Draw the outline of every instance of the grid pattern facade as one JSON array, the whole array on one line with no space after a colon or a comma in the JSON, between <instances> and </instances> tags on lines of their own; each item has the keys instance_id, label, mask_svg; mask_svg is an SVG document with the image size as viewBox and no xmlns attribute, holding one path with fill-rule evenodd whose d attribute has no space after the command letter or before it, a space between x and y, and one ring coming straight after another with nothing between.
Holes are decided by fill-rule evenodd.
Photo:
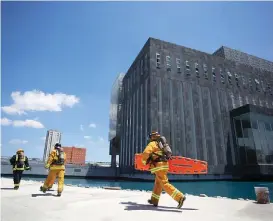
<instances>
[{"instance_id":1,"label":"grid pattern facade","mask_svg":"<svg viewBox=\"0 0 273 221\"><path fill-rule=\"evenodd\" d=\"M267 108L249 105L247 105L234 110L231 112L232 118L232 122L234 130L234 138L237 145L237 150L239 158L238 161L243 165L273 165L273 109L267 109Z\"/></svg>"},{"instance_id":2,"label":"grid pattern facade","mask_svg":"<svg viewBox=\"0 0 273 221\"><path fill-rule=\"evenodd\" d=\"M243 52L226 47L223 46L215 52L212 54L219 56L220 56L226 59L234 61L238 63L244 64L251 67L256 68L267 71L272 72L273 72L273 63L271 62Z\"/></svg>"},{"instance_id":3,"label":"grid pattern facade","mask_svg":"<svg viewBox=\"0 0 273 221\"><path fill-rule=\"evenodd\" d=\"M124 77L123 82L121 120L120 142L121 151L119 160L121 172L133 171L134 165L134 154L143 151L147 143L147 135L152 130L156 130L165 136L172 147L174 154L207 161L211 173L224 173L225 166L237 164L236 159L236 149L232 141L232 136L229 111L247 104L251 104L269 108L273 108L272 83L273 83L272 72L253 67L217 56L159 40L150 38L146 43Z\"/></svg>"},{"instance_id":4,"label":"grid pattern facade","mask_svg":"<svg viewBox=\"0 0 273 221\"><path fill-rule=\"evenodd\" d=\"M85 164L86 152L86 148L67 147L63 147L64 151L66 154L66 163L71 164L78 164L83 165Z\"/></svg>"}]
</instances>

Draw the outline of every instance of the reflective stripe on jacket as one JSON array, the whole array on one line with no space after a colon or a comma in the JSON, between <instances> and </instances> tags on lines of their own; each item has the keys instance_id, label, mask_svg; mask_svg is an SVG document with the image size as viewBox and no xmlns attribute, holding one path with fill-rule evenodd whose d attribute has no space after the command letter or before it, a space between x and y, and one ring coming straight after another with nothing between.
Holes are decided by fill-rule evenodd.
<instances>
[{"instance_id":1,"label":"reflective stripe on jacket","mask_svg":"<svg viewBox=\"0 0 273 221\"><path fill-rule=\"evenodd\" d=\"M151 158L151 160L156 160L158 157L163 155L163 153L161 149L159 147L156 141L151 141L146 147L143 153L142 154L142 161L144 165L145 165L148 159ZM150 169L151 173L154 173L160 171L168 171L169 167L169 166L168 162L155 162L151 161L150 165Z\"/></svg>"},{"instance_id":2,"label":"reflective stripe on jacket","mask_svg":"<svg viewBox=\"0 0 273 221\"><path fill-rule=\"evenodd\" d=\"M23 167L18 167L18 154L14 155L10 160L10 164L11 163L13 167L13 171L18 171L18 170L22 171L26 170L30 168L29 166L28 159L25 155L23 158L23 163L24 163Z\"/></svg>"}]
</instances>

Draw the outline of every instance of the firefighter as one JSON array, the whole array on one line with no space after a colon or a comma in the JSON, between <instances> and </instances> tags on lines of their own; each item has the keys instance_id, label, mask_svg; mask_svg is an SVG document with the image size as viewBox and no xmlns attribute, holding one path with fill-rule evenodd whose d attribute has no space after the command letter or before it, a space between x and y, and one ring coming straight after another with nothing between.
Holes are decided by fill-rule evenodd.
<instances>
[{"instance_id":1,"label":"firefighter","mask_svg":"<svg viewBox=\"0 0 273 221\"><path fill-rule=\"evenodd\" d=\"M51 190L53 187L54 182L55 184L55 180L53 180L52 183L50 183L47 190Z\"/></svg>"},{"instance_id":2,"label":"firefighter","mask_svg":"<svg viewBox=\"0 0 273 221\"><path fill-rule=\"evenodd\" d=\"M21 178L24 170L31 170L31 168L30 168L27 156L24 155L24 150L22 149L18 149L15 156L14 154L10 160L11 165L13 166L13 173L14 189L17 190L19 189Z\"/></svg>"},{"instance_id":3,"label":"firefighter","mask_svg":"<svg viewBox=\"0 0 273 221\"><path fill-rule=\"evenodd\" d=\"M52 189L54 182L53 184L49 184L47 191L48 189L48 191Z\"/></svg>"},{"instance_id":4,"label":"firefighter","mask_svg":"<svg viewBox=\"0 0 273 221\"><path fill-rule=\"evenodd\" d=\"M61 195L63 191L64 179L65 171L66 155L60 143L56 143L54 147L54 150L50 153L49 157L45 166L46 169L49 169L49 173L45 181L43 186L39 187L41 188L39 189L45 193L53 184L56 178L57 175L58 179L58 183L57 196L61 196Z\"/></svg>"},{"instance_id":5,"label":"firefighter","mask_svg":"<svg viewBox=\"0 0 273 221\"><path fill-rule=\"evenodd\" d=\"M178 204L177 208L181 208L186 198L182 192L181 192L171 184L169 183L167 175L169 167L168 160L170 156L165 150L160 143L159 140L161 137L158 132L153 131L149 136L149 142L144 151L142 155L142 161L144 165L149 164L151 173L155 175L155 179L154 186L152 194L151 199L148 200L148 203L154 205L155 207L159 205L158 204L162 190L163 190L173 198Z\"/></svg>"}]
</instances>

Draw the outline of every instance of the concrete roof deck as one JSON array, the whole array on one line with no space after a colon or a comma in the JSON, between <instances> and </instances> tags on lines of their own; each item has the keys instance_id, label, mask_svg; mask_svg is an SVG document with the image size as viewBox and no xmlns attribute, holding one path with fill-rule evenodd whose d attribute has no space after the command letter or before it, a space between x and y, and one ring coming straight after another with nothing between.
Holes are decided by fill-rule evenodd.
<instances>
[{"instance_id":1,"label":"concrete roof deck","mask_svg":"<svg viewBox=\"0 0 273 221\"><path fill-rule=\"evenodd\" d=\"M55 197L57 191L50 191L45 194L38 190L42 183L31 181L21 181L21 185L19 190L13 190L13 179L1 178L1 220L6 221L11 221L24 219L30 221L68 221L83 220L106 221L137 221L141 220L145 221L151 219L158 221L165 220L178 221L232 221L250 221L255 220L268 221L272 221L273 213L273 204L257 204L253 201L238 200L222 198L201 197L197 196L187 195L187 199L182 209L176 209L177 204L168 194L162 194L158 208L146 204L151 192L139 191L117 190L108 190L101 188L88 188L69 186L65 186L62 197ZM57 186L54 184L53 189L56 190Z\"/></svg>"}]
</instances>

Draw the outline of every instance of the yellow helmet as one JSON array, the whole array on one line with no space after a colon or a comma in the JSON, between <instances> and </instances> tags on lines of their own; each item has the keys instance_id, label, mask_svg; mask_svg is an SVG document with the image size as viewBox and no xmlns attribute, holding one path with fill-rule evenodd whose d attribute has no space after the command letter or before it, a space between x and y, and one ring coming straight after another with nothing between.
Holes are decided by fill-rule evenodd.
<instances>
[{"instance_id":1,"label":"yellow helmet","mask_svg":"<svg viewBox=\"0 0 273 221\"><path fill-rule=\"evenodd\" d=\"M18 149L16 153L24 152L24 150L22 149Z\"/></svg>"},{"instance_id":2,"label":"yellow helmet","mask_svg":"<svg viewBox=\"0 0 273 221\"><path fill-rule=\"evenodd\" d=\"M152 131L149 135L149 139L152 140L156 140L160 138L160 134L156 131Z\"/></svg>"}]
</instances>

